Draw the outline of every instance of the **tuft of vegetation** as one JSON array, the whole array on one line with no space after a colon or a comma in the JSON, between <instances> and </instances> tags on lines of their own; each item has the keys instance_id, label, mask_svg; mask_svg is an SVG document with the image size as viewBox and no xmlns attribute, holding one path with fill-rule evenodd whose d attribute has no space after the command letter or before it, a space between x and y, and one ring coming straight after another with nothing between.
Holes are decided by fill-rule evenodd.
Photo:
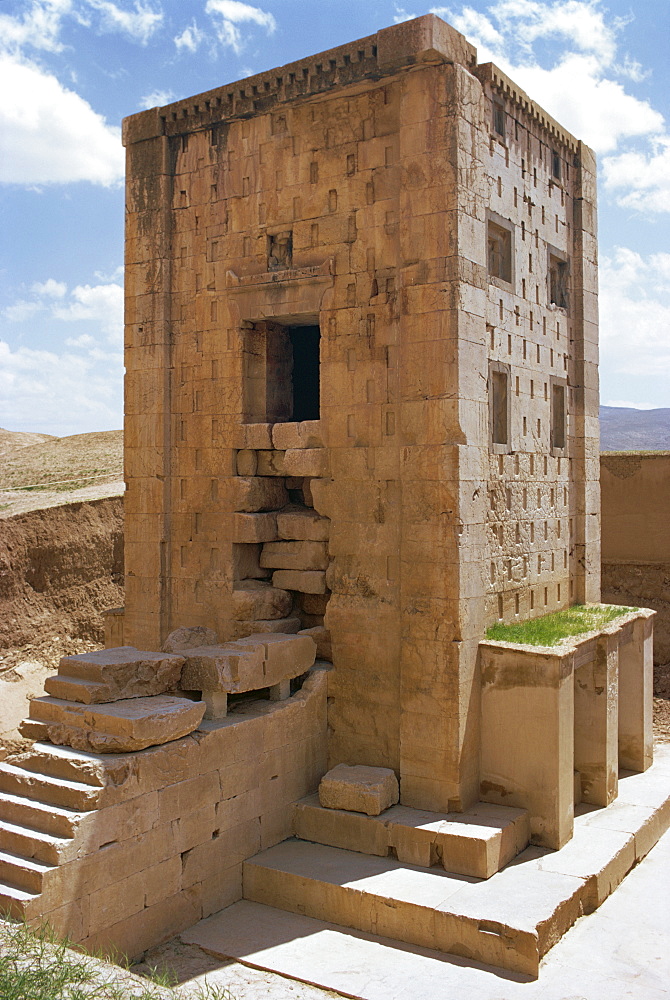
<instances>
[{"instance_id":1,"label":"tuft of vegetation","mask_svg":"<svg viewBox=\"0 0 670 1000\"><path fill-rule=\"evenodd\" d=\"M636 608L608 605L575 605L567 609L551 613L538 618L511 624L496 623L487 630L486 639L523 645L540 646L553 646L568 638L601 629L622 615L639 610Z\"/></svg>"},{"instance_id":2,"label":"tuft of vegetation","mask_svg":"<svg viewBox=\"0 0 670 1000\"><path fill-rule=\"evenodd\" d=\"M206 984L188 993L166 988L168 977L155 972L154 982L145 984L136 977L131 978L121 970L70 949L67 942L60 941L46 929L35 932L22 923L15 924L4 921L0 925L0 1000L170 1000L188 997L192 1000L236 1000L227 989Z\"/></svg>"}]
</instances>

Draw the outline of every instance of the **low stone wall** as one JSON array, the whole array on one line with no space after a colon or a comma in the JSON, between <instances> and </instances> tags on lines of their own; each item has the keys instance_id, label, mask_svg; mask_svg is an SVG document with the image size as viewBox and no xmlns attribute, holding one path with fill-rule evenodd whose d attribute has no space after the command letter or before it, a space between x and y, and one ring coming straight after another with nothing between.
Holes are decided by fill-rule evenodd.
<instances>
[{"instance_id":1,"label":"low stone wall","mask_svg":"<svg viewBox=\"0 0 670 1000\"><path fill-rule=\"evenodd\" d=\"M70 839L60 842L57 864L43 872L41 892L25 909L26 918L50 923L55 930L90 949L136 957L154 945L242 897L242 864L246 859L292 835L293 803L316 790L326 767L326 693L328 665L317 661L298 692L283 702L252 700L241 704L224 719L203 722L191 736L132 754L93 755L37 742L32 750L12 759L17 783L33 776L36 787L45 772L66 781L48 788L53 803L54 788L61 788L63 801L54 813L57 821L71 822Z\"/></svg>"},{"instance_id":2,"label":"low stone wall","mask_svg":"<svg viewBox=\"0 0 670 1000\"><path fill-rule=\"evenodd\" d=\"M654 624L654 662L658 664L670 663L670 518L668 512L668 499L670 487L670 452L609 452L601 454L602 567L602 600L607 603L650 608L657 612Z\"/></svg>"}]
</instances>

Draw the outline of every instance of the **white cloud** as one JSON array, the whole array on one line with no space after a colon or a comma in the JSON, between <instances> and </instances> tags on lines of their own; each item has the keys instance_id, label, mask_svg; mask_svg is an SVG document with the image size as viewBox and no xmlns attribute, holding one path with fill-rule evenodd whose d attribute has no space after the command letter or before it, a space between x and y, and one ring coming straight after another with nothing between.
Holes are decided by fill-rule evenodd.
<instances>
[{"instance_id":1,"label":"white cloud","mask_svg":"<svg viewBox=\"0 0 670 1000\"><path fill-rule=\"evenodd\" d=\"M88 354L65 352L61 353L20 347L14 351L5 341L0 340L0 425L61 435L99 429L114 429L122 426L122 355L117 354L113 365L107 357L102 363Z\"/></svg>"},{"instance_id":2,"label":"white cloud","mask_svg":"<svg viewBox=\"0 0 670 1000\"><path fill-rule=\"evenodd\" d=\"M416 14L412 13L408 13L404 8L395 5L395 9L396 13L393 18L395 24L403 23L412 19L416 17Z\"/></svg>"},{"instance_id":3,"label":"white cloud","mask_svg":"<svg viewBox=\"0 0 670 1000\"><path fill-rule=\"evenodd\" d=\"M614 193L618 202L622 207L631 208L644 213L670 212L670 136L665 135L652 139L649 150L630 150L604 159L602 165L605 189Z\"/></svg>"},{"instance_id":4,"label":"white cloud","mask_svg":"<svg viewBox=\"0 0 670 1000\"><path fill-rule=\"evenodd\" d=\"M670 374L670 339L667 334L670 324L670 254L653 254L645 256L626 247L618 247L612 256L601 261L600 270L600 318L601 358L604 365L619 375L662 378Z\"/></svg>"},{"instance_id":5,"label":"white cloud","mask_svg":"<svg viewBox=\"0 0 670 1000\"><path fill-rule=\"evenodd\" d=\"M166 105L175 99L175 94L170 90L155 90L150 93L142 97L140 101L140 107L147 109Z\"/></svg>"},{"instance_id":6,"label":"white cloud","mask_svg":"<svg viewBox=\"0 0 670 1000\"><path fill-rule=\"evenodd\" d=\"M163 12L139 0L135 0L134 10L125 10L109 0L86 0L89 6L102 15L101 22L102 29L111 32L117 31L127 35L141 44L146 45L151 36L160 28L163 20Z\"/></svg>"},{"instance_id":7,"label":"white cloud","mask_svg":"<svg viewBox=\"0 0 670 1000\"><path fill-rule=\"evenodd\" d=\"M46 51L59 52L63 47L59 39L62 18L72 11L72 0L34 0L20 17L0 13L0 48L11 51L18 51L27 46Z\"/></svg>"},{"instance_id":8,"label":"white cloud","mask_svg":"<svg viewBox=\"0 0 670 1000\"><path fill-rule=\"evenodd\" d=\"M67 286L65 282L59 282L50 277L46 282L36 282L31 286L31 290L38 296L44 296L52 298L63 298L67 290Z\"/></svg>"},{"instance_id":9,"label":"white cloud","mask_svg":"<svg viewBox=\"0 0 670 1000\"><path fill-rule=\"evenodd\" d=\"M119 129L111 126L78 94L65 88L55 76L33 63L9 54L0 55L0 92L3 96L0 106L0 182L28 185L87 181L105 186L116 185L124 176L124 159Z\"/></svg>"},{"instance_id":10,"label":"white cloud","mask_svg":"<svg viewBox=\"0 0 670 1000\"><path fill-rule=\"evenodd\" d=\"M187 26L181 33L174 38L174 42L178 50L186 50L192 53L196 51L204 39L206 34L197 26L194 20L191 25Z\"/></svg>"},{"instance_id":11,"label":"white cloud","mask_svg":"<svg viewBox=\"0 0 670 1000\"><path fill-rule=\"evenodd\" d=\"M96 285L83 284L75 286L67 296L67 284L50 278L43 282L35 282L31 287L33 299L20 299L3 310L3 316L12 323L23 323L39 313L50 318L67 323L79 323L85 321L115 346L123 342L123 286L113 281ZM93 340L88 333L70 339L66 342L71 346L85 346L91 343L98 343L100 338Z\"/></svg>"},{"instance_id":12,"label":"white cloud","mask_svg":"<svg viewBox=\"0 0 670 1000\"><path fill-rule=\"evenodd\" d=\"M269 35L277 29L276 20L272 14L252 5L236 0L207 0L205 10L213 18L219 41L224 45L231 47L237 54L241 53L244 43L239 24L254 24L264 28Z\"/></svg>"}]
</instances>

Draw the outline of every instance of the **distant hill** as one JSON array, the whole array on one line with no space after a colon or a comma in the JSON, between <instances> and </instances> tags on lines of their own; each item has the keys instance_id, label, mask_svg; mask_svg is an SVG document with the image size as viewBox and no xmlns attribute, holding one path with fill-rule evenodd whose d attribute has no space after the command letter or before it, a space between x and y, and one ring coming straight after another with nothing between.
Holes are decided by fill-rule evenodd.
<instances>
[{"instance_id":1,"label":"distant hill","mask_svg":"<svg viewBox=\"0 0 670 1000\"><path fill-rule=\"evenodd\" d=\"M619 451L670 450L670 408L662 408L642 410L625 407L616 407L600 406L600 417L601 451Z\"/></svg>"}]
</instances>

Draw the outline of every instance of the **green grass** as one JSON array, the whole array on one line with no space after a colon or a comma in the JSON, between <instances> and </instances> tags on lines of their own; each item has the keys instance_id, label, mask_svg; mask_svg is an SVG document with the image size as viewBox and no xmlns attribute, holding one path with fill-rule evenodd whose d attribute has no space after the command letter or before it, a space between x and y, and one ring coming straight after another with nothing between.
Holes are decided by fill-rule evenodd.
<instances>
[{"instance_id":1,"label":"green grass","mask_svg":"<svg viewBox=\"0 0 670 1000\"><path fill-rule=\"evenodd\" d=\"M634 608L605 605L575 605L570 608L527 621L511 624L496 623L487 630L486 638L492 640L525 645L542 646L552 646L570 637L598 630L622 615L638 609Z\"/></svg>"},{"instance_id":2,"label":"green grass","mask_svg":"<svg viewBox=\"0 0 670 1000\"><path fill-rule=\"evenodd\" d=\"M120 969L115 972L113 967L72 951L66 942L59 941L47 931L33 931L21 923L4 922L0 927L0 1000L167 1000L188 997L192 1000L235 1000L227 989L208 985L198 987L196 992L176 992L166 987L167 976L158 974L155 982L145 984L123 976Z\"/></svg>"}]
</instances>

